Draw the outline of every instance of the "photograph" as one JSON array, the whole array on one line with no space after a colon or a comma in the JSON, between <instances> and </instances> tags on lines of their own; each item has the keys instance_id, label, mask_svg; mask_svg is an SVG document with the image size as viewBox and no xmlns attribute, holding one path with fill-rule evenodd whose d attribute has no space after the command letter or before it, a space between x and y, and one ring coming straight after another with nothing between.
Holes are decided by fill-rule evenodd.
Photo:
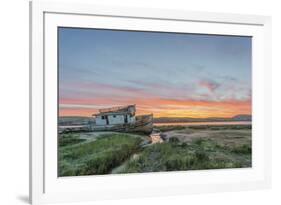
<instances>
[{"instance_id":1,"label":"photograph","mask_svg":"<svg viewBox=\"0 0 281 205\"><path fill-rule=\"evenodd\" d=\"M58 83L57 110L58 177L94 175L123 174L122 175L161 172L248 168L252 167L252 36L224 35L218 35L202 33L185 33L131 30L123 30L70 27L57 27L57 62Z\"/></svg>"}]
</instances>

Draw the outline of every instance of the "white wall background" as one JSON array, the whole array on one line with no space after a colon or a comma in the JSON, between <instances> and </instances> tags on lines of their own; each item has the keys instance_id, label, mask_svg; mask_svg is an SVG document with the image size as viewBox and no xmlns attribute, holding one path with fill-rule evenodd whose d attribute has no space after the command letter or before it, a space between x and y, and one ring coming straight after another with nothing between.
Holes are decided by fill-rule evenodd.
<instances>
[{"instance_id":1,"label":"white wall background","mask_svg":"<svg viewBox=\"0 0 281 205\"><path fill-rule=\"evenodd\" d=\"M28 40L29 36L28 31L29 22L28 17L28 0L7 0L0 3L0 65L0 129L1 127L0 137L0 204L6 205L27 204L28 196L28 113L28 60L29 56L28 51ZM273 22L273 134L273 188L270 190L264 190L230 193L205 194L171 197L134 199L81 203L80 204L89 204L106 205L113 204L117 205L146 204L159 204L163 205L178 204L201 204L216 205L225 204L229 205L246 204L281 204L281 133L279 127L280 120L281 96L281 65L280 61L281 55L280 49L281 43L281 7L278 0L99 0L81 0L78 2L90 2L107 5L179 9L203 11L225 12L250 14L271 15Z\"/></svg>"}]
</instances>

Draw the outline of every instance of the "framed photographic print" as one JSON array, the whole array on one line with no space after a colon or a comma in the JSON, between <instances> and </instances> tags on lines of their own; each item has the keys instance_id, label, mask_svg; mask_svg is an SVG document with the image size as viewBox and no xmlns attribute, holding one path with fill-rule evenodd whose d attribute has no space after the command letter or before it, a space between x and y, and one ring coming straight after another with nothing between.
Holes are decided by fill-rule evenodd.
<instances>
[{"instance_id":1,"label":"framed photographic print","mask_svg":"<svg viewBox=\"0 0 281 205\"><path fill-rule=\"evenodd\" d=\"M32 204L137 197L243 190L271 187L271 151L270 30L271 18L262 16L179 11L170 10L109 7L80 4L33 2L30 5L30 66L30 106L31 110L30 119L30 198Z\"/></svg>"}]
</instances>

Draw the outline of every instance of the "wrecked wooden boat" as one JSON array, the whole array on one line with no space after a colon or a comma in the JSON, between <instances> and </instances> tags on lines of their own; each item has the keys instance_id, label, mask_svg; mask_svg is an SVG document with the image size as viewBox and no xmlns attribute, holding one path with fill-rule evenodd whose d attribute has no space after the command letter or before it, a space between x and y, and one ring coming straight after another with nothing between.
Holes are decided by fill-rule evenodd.
<instances>
[{"instance_id":1,"label":"wrecked wooden boat","mask_svg":"<svg viewBox=\"0 0 281 205\"><path fill-rule=\"evenodd\" d=\"M93 115L94 119L95 119L95 123L93 124L91 129L94 131L108 131L131 132L138 132L151 133L153 128L153 116L152 114L148 115L142 115L136 116L136 105L127 105L129 106L116 107L105 109L101 109L100 108L99 113Z\"/></svg>"},{"instance_id":2,"label":"wrecked wooden boat","mask_svg":"<svg viewBox=\"0 0 281 205\"><path fill-rule=\"evenodd\" d=\"M98 113L92 115L93 118L85 124L79 125L72 124L67 126L67 125L60 126L59 129L61 132L94 131L105 131L128 132L138 132L150 134L153 129L153 114L145 115L140 115L136 116L136 105L126 105L128 106L114 107L110 108L100 109Z\"/></svg>"}]
</instances>

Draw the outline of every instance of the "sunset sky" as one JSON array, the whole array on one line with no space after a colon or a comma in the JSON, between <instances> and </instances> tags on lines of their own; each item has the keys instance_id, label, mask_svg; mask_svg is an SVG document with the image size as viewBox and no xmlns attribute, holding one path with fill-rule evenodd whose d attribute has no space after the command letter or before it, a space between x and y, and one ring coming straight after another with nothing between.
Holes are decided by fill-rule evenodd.
<instances>
[{"instance_id":1,"label":"sunset sky","mask_svg":"<svg viewBox=\"0 0 281 205\"><path fill-rule=\"evenodd\" d=\"M133 104L137 105L137 114L144 114L153 113L155 117L195 117L199 118L212 117L231 117L238 114L251 114L251 37L245 37L209 35L148 32L118 31L89 29L59 28L59 116L90 116L101 108Z\"/></svg>"}]
</instances>

